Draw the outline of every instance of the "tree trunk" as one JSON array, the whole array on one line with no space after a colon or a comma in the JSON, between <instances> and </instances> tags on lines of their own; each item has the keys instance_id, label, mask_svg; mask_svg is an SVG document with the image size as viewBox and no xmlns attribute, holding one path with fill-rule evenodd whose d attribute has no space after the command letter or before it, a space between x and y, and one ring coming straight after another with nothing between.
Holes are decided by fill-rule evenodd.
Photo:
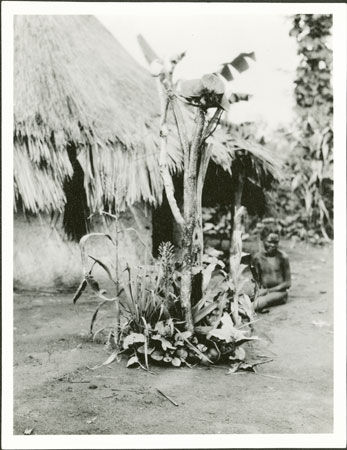
<instances>
[{"instance_id":1,"label":"tree trunk","mask_svg":"<svg viewBox=\"0 0 347 450\"><path fill-rule=\"evenodd\" d=\"M199 108L197 112L196 128L190 150L189 159L189 166L188 175L184 180L184 219L185 223L183 227L183 263L181 285L181 306L184 314L186 325L186 330L194 332L194 328L191 310L192 274L197 252L194 243L194 235L196 227L197 186L197 175L198 159L201 148L201 143L205 120L205 113Z\"/></svg>"}]
</instances>

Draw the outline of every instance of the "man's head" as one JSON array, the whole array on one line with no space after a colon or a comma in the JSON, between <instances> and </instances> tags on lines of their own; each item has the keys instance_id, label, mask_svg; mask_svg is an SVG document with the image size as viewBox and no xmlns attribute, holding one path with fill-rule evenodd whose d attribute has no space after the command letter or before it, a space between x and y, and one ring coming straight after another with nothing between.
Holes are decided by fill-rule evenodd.
<instances>
[{"instance_id":1,"label":"man's head","mask_svg":"<svg viewBox=\"0 0 347 450\"><path fill-rule=\"evenodd\" d=\"M271 256L271 255L275 254L278 248L279 240L279 234L276 228L274 227L264 227L261 234L261 239L262 239L265 251L266 254Z\"/></svg>"}]
</instances>

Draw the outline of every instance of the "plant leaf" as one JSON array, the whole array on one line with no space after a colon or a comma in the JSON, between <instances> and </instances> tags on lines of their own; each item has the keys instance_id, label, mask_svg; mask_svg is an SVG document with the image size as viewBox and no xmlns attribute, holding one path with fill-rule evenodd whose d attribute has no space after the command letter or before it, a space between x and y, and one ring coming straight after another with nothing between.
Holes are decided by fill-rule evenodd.
<instances>
[{"instance_id":1,"label":"plant leaf","mask_svg":"<svg viewBox=\"0 0 347 450\"><path fill-rule=\"evenodd\" d=\"M252 340L257 340L258 338L254 336L247 336L246 331L242 331L236 328L235 327L229 314L224 313L221 319L222 327L217 329L213 329L208 333L207 338L214 336L221 340L225 340L228 343L234 341L236 345L240 345L245 342Z\"/></svg>"},{"instance_id":2,"label":"plant leaf","mask_svg":"<svg viewBox=\"0 0 347 450\"><path fill-rule=\"evenodd\" d=\"M175 354L176 356L177 357L181 359L181 360L185 360L188 356L188 352L185 348L181 348L177 350Z\"/></svg>"},{"instance_id":3,"label":"plant leaf","mask_svg":"<svg viewBox=\"0 0 347 450\"><path fill-rule=\"evenodd\" d=\"M254 60L255 60L255 54L256 53L253 52L249 53L241 53L235 58L230 63L237 71L241 73L249 68L249 65L246 59L246 57L248 57Z\"/></svg>"},{"instance_id":4,"label":"plant leaf","mask_svg":"<svg viewBox=\"0 0 347 450\"><path fill-rule=\"evenodd\" d=\"M201 79L194 79L192 80L185 80L180 83L179 94L186 98L196 97L200 97L203 93L204 91L204 87L203 83Z\"/></svg>"},{"instance_id":5,"label":"plant leaf","mask_svg":"<svg viewBox=\"0 0 347 450\"><path fill-rule=\"evenodd\" d=\"M173 366L178 367L181 365L181 359L176 357L174 357L171 362Z\"/></svg>"},{"instance_id":6,"label":"plant leaf","mask_svg":"<svg viewBox=\"0 0 347 450\"><path fill-rule=\"evenodd\" d=\"M193 314L193 320L194 324L196 324L209 314L218 307L218 304L214 302L208 304L199 311Z\"/></svg>"},{"instance_id":7,"label":"plant leaf","mask_svg":"<svg viewBox=\"0 0 347 450\"><path fill-rule=\"evenodd\" d=\"M110 270L107 265L98 259L93 257L94 256L88 255L94 262L98 264L104 269L108 276L111 281L116 285L118 284L113 278Z\"/></svg>"},{"instance_id":8,"label":"plant leaf","mask_svg":"<svg viewBox=\"0 0 347 450\"><path fill-rule=\"evenodd\" d=\"M246 354L245 350L241 347L236 347L235 349L234 356L230 356L229 359L229 360L234 361L242 361L245 359L246 355Z\"/></svg>"},{"instance_id":9,"label":"plant leaf","mask_svg":"<svg viewBox=\"0 0 347 450\"><path fill-rule=\"evenodd\" d=\"M127 368L132 366L136 364L139 364L139 361L137 356L132 356L134 357L131 357L128 361L126 366Z\"/></svg>"},{"instance_id":10,"label":"plant leaf","mask_svg":"<svg viewBox=\"0 0 347 450\"><path fill-rule=\"evenodd\" d=\"M87 264L85 252L85 245L88 239L93 236L98 236L105 237L108 239L115 245L113 240L111 236L109 234L103 233L90 233L85 235L80 239L79 243L81 255L83 269L84 273L87 273Z\"/></svg>"},{"instance_id":11,"label":"plant leaf","mask_svg":"<svg viewBox=\"0 0 347 450\"><path fill-rule=\"evenodd\" d=\"M102 301L97 307L92 317L90 327L90 333L93 334L93 327L98 314L99 310L107 301Z\"/></svg>"},{"instance_id":12,"label":"plant leaf","mask_svg":"<svg viewBox=\"0 0 347 450\"><path fill-rule=\"evenodd\" d=\"M124 349L128 349L129 347L135 343L144 343L146 339L144 335L140 333L132 333L125 337L125 338L123 342L123 347Z\"/></svg>"},{"instance_id":13,"label":"plant leaf","mask_svg":"<svg viewBox=\"0 0 347 450\"><path fill-rule=\"evenodd\" d=\"M157 350L153 352L150 355L150 356L153 360L160 361L163 359L164 355L162 351L159 351Z\"/></svg>"},{"instance_id":14,"label":"plant leaf","mask_svg":"<svg viewBox=\"0 0 347 450\"><path fill-rule=\"evenodd\" d=\"M207 346L204 345L204 344L198 343L200 344L196 344L198 345L196 346L199 351L203 353L207 351Z\"/></svg>"},{"instance_id":15,"label":"plant leaf","mask_svg":"<svg viewBox=\"0 0 347 450\"><path fill-rule=\"evenodd\" d=\"M182 331L184 332L177 333L175 336L175 341L183 339L183 340L186 339L190 338L192 336L192 332L188 331Z\"/></svg>"},{"instance_id":16,"label":"plant leaf","mask_svg":"<svg viewBox=\"0 0 347 450\"><path fill-rule=\"evenodd\" d=\"M201 80L203 84L203 85L207 90L208 92L212 92L216 94L224 94L225 88L224 84L219 77L215 74L207 74L203 75Z\"/></svg>"},{"instance_id":17,"label":"plant leaf","mask_svg":"<svg viewBox=\"0 0 347 450\"><path fill-rule=\"evenodd\" d=\"M232 339L231 340L231 336L227 329L223 328L218 328L220 329L214 329L209 332L206 338L215 337L227 343L230 343Z\"/></svg>"},{"instance_id":18,"label":"plant leaf","mask_svg":"<svg viewBox=\"0 0 347 450\"><path fill-rule=\"evenodd\" d=\"M113 352L107 359L103 364L103 365L107 365L112 363L113 362L117 359L118 361L118 352L119 354L118 350L117 350Z\"/></svg>"},{"instance_id":19,"label":"plant leaf","mask_svg":"<svg viewBox=\"0 0 347 450\"><path fill-rule=\"evenodd\" d=\"M74 295L73 300L73 304L76 304L77 301L80 297L85 289L87 285L87 283L86 279L83 279Z\"/></svg>"},{"instance_id":20,"label":"plant leaf","mask_svg":"<svg viewBox=\"0 0 347 450\"><path fill-rule=\"evenodd\" d=\"M161 342L162 347L165 352L167 349L176 350L176 347L171 344L168 340L163 337L159 335L154 335L150 338L153 340L156 340Z\"/></svg>"},{"instance_id":21,"label":"plant leaf","mask_svg":"<svg viewBox=\"0 0 347 450\"><path fill-rule=\"evenodd\" d=\"M137 347L137 352L142 353L140 354L145 354L145 346L143 345L138 348ZM147 354L149 355L154 352L155 348L153 347L149 347L147 350Z\"/></svg>"},{"instance_id":22,"label":"plant leaf","mask_svg":"<svg viewBox=\"0 0 347 450\"><path fill-rule=\"evenodd\" d=\"M90 286L93 291L99 294L100 292L100 288L98 283L92 275L87 274L85 278L89 286Z\"/></svg>"},{"instance_id":23,"label":"plant leaf","mask_svg":"<svg viewBox=\"0 0 347 450\"><path fill-rule=\"evenodd\" d=\"M221 75L228 81L232 81L234 78L228 65L229 64L224 64L220 72Z\"/></svg>"},{"instance_id":24,"label":"plant leaf","mask_svg":"<svg viewBox=\"0 0 347 450\"><path fill-rule=\"evenodd\" d=\"M254 365L243 362L242 361L239 365L238 370L248 371L255 372L255 370Z\"/></svg>"},{"instance_id":25,"label":"plant leaf","mask_svg":"<svg viewBox=\"0 0 347 450\"><path fill-rule=\"evenodd\" d=\"M93 341L95 341L97 335L105 329L105 327L101 327L103 328L99 328L94 334L93 332Z\"/></svg>"},{"instance_id":26,"label":"plant leaf","mask_svg":"<svg viewBox=\"0 0 347 450\"><path fill-rule=\"evenodd\" d=\"M231 364L231 367L227 373L228 374L232 374L236 372L239 368L241 363L240 362L236 362L238 363Z\"/></svg>"},{"instance_id":27,"label":"plant leaf","mask_svg":"<svg viewBox=\"0 0 347 450\"><path fill-rule=\"evenodd\" d=\"M203 276L203 283L202 288L203 292L205 292L211 279L213 272L215 269L217 265L223 268L224 267L224 263L213 256L210 263L202 272Z\"/></svg>"}]
</instances>

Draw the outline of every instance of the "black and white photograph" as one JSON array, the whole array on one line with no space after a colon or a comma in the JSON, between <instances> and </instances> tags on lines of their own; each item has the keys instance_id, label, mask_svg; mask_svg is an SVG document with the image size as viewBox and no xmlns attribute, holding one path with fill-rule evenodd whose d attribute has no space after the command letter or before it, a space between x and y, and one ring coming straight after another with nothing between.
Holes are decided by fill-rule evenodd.
<instances>
[{"instance_id":1,"label":"black and white photograph","mask_svg":"<svg viewBox=\"0 0 347 450\"><path fill-rule=\"evenodd\" d=\"M346 4L319 3L133 3L2 2L3 113L2 168L3 281L2 292L3 354L2 448L167 448L346 447L346 133Z\"/></svg>"}]
</instances>

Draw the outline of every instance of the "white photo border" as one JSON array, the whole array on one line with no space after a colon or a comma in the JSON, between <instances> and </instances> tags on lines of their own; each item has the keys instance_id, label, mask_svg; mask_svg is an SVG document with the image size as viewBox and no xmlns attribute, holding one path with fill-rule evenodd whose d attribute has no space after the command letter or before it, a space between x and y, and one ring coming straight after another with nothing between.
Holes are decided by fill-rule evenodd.
<instances>
[{"instance_id":1,"label":"white photo border","mask_svg":"<svg viewBox=\"0 0 347 450\"><path fill-rule=\"evenodd\" d=\"M84 449L177 448L333 448L345 448L346 442L346 229L346 16L347 6L342 3L186 3L98 2L21 2L3 1L2 6L2 228L3 236L2 269L2 449L61 449L80 448ZM183 14L283 14L312 13L333 14L333 80L334 102L334 202L335 220L334 265L334 431L330 434L272 434L216 435L105 435L95 436L85 435L23 436L13 435L13 199L13 16L17 14L44 14L143 15L175 14Z\"/></svg>"}]
</instances>

